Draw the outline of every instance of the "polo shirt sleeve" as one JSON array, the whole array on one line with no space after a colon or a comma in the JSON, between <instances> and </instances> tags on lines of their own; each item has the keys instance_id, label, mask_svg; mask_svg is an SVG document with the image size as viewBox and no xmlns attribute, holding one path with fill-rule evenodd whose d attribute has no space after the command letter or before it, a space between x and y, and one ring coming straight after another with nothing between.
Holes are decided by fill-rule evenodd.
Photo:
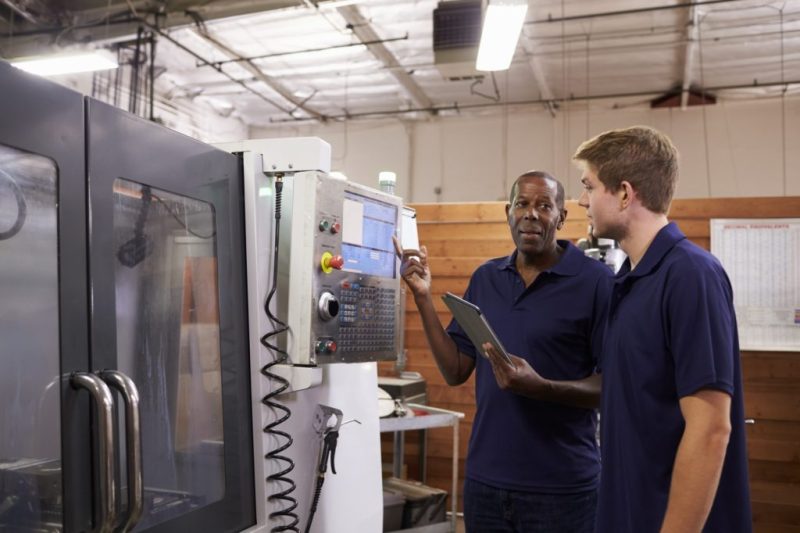
<instances>
[{"instance_id":1,"label":"polo shirt sleeve","mask_svg":"<svg viewBox=\"0 0 800 533\"><path fill-rule=\"evenodd\" d=\"M459 351L465 355L476 358L477 354L477 350L465 332L457 322L455 319L452 319L446 329L447 334L451 337L456 344ZM471 299L472 294L472 278L462 299L464 299L473 303Z\"/></svg>"},{"instance_id":2,"label":"polo shirt sleeve","mask_svg":"<svg viewBox=\"0 0 800 533\"><path fill-rule=\"evenodd\" d=\"M602 373L602 359L603 347L610 301L613 287L613 277L610 272L608 276L599 276L595 290L592 314L590 337L590 347L592 358L596 373Z\"/></svg>"},{"instance_id":3,"label":"polo shirt sleeve","mask_svg":"<svg viewBox=\"0 0 800 533\"><path fill-rule=\"evenodd\" d=\"M666 281L669 285L666 294L666 322L667 340L673 359L677 397L689 396L704 388L710 388L733 394L735 359L738 355L736 337L737 333L731 286L721 266L708 261L694 258L679 263Z\"/></svg>"}]
</instances>

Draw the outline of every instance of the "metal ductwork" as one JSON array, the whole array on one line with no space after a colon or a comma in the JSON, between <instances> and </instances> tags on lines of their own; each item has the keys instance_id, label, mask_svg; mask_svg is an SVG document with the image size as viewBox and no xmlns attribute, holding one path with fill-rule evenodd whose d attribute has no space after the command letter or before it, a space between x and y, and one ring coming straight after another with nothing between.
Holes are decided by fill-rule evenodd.
<instances>
[{"instance_id":1,"label":"metal ductwork","mask_svg":"<svg viewBox=\"0 0 800 533\"><path fill-rule=\"evenodd\" d=\"M436 67L446 79L453 80L473 79L483 74L474 69L481 35L483 9L482 0L450 0L439 2L433 13L433 48Z\"/></svg>"}]
</instances>

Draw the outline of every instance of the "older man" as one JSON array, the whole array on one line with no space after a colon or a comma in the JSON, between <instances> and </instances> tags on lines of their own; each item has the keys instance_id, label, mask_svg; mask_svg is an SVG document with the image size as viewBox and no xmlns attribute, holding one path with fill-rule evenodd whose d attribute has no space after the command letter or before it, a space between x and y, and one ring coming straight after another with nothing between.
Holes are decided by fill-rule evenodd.
<instances>
[{"instance_id":1,"label":"older man","mask_svg":"<svg viewBox=\"0 0 800 533\"><path fill-rule=\"evenodd\" d=\"M464 298L479 306L509 353L513 353L513 367L495 355L487 360L485 347L475 347L455 321L444 330L434 308L427 251L404 253L401 271L419 310L427 339L440 370L449 385L459 385L476 373L476 412L467 458L463 508L468 532L542 532L591 533L594 529L600 465L595 433L599 381L594 374L612 273L605 265L588 258L570 242L555 239L566 218L563 186L546 172L532 171L521 175L513 185L505 211L516 250L508 256L490 260L474 271ZM571 383L590 377L579 386Z\"/></svg>"}]
</instances>

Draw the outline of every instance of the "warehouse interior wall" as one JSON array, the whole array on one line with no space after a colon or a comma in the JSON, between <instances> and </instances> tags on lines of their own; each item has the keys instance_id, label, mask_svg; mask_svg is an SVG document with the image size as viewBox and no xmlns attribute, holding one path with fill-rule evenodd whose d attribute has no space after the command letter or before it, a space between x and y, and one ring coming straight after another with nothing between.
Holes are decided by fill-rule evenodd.
<instances>
[{"instance_id":1,"label":"warehouse interior wall","mask_svg":"<svg viewBox=\"0 0 800 533\"><path fill-rule=\"evenodd\" d=\"M298 136L318 136L331 143L333 152L332 169L343 172L354 181L376 187L378 171L389 170L397 173L397 193L413 203L503 200L514 178L526 170L536 168L550 171L564 182L568 198L576 199L580 194L579 171L569 159L582 141L605 130L635 125L649 125L664 131L673 139L681 154L681 176L675 198L800 196L800 179L796 174L800 159L800 96L744 101L720 101L714 105L679 108L655 109L639 104L613 109L614 106L567 102L553 115L543 107L506 108L467 115L410 120L392 119L250 128L250 138Z\"/></svg>"}]
</instances>

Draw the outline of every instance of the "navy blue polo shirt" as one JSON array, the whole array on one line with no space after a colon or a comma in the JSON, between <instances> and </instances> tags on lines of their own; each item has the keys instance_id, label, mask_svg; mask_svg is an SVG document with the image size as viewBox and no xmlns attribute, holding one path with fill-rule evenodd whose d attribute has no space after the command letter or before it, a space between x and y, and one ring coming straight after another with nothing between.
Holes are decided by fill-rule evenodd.
<instances>
[{"instance_id":1,"label":"navy blue polo shirt","mask_svg":"<svg viewBox=\"0 0 800 533\"><path fill-rule=\"evenodd\" d=\"M474 272L464 298L480 307L508 352L526 359L543 377L558 380L580 379L593 374L602 341L603 325L613 273L606 265L587 257L568 241L558 241L565 251L556 265L544 272L527 288L515 266L516 254L488 261ZM547 493L575 493L597 487L600 465L595 436L596 426L596 411L534 400L499 388L488 360L478 352L458 324L453 320L447 329L461 352L476 359L476 410L466 463L466 477L502 489Z\"/></svg>"},{"instance_id":2,"label":"navy blue polo shirt","mask_svg":"<svg viewBox=\"0 0 800 533\"><path fill-rule=\"evenodd\" d=\"M732 396L731 417L732 430L717 494L704 531L732 533L752 531L751 520L738 337L731 285L721 265L712 255L688 241L675 224L671 223L660 230L639 264L631 272L629 260L624 264L614 282L604 347L600 362L603 379L601 413L602 470L597 531L603 533L658 532L665 515L674 460L685 425L678 400L702 389L717 389Z\"/></svg>"}]
</instances>

